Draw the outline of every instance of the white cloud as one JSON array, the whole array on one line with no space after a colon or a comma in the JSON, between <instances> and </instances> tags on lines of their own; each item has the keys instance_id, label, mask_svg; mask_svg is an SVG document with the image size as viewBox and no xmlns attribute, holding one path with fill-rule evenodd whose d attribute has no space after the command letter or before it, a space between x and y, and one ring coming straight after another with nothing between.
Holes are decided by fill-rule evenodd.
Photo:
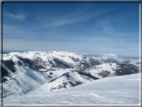
<instances>
[{"instance_id":1,"label":"white cloud","mask_svg":"<svg viewBox=\"0 0 142 107\"><path fill-rule=\"evenodd\" d=\"M13 14L15 13L3 12L3 14L5 17L18 19L21 20L25 20L27 16L27 14L21 12L17 13Z\"/></svg>"},{"instance_id":2,"label":"white cloud","mask_svg":"<svg viewBox=\"0 0 142 107\"><path fill-rule=\"evenodd\" d=\"M78 21L79 20L69 19L60 19L62 20L56 20L51 23L52 24L43 25L46 26L53 27L57 27L66 25L74 23Z\"/></svg>"},{"instance_id":3,"label":"white cloud","mask_svg":"<svg viewBox=\"0 0 142 107\"><path fill-rule=\"evenodd\" d=\"M58 27L71 24L75 24L79 22L88 21L89 19L97 17L103 14L112 10L112 8L105 9L105 10L103 9L98 11L92 12L92 11L91 9L82 11L82 8L78 8L77 10L72 10L72 12L66 13L63 14L57 17L54 17L54 19L51 15L51 17L48 15L43 17L45 18L43 26L50 27ZM38 18L37 20L41 20L40 21L42 20Z\"/></svg>"},{"instance_id":4,"label":"white cloud","mask_svg":"<svg viewBox=\"0 0 142 107\"><path fill-rule=\"evenodd\" d=\"M20 14L9 14L10 17L18 19L22 19L22 20L26 18L26 15Z\"/></svg>"}]
</instances>

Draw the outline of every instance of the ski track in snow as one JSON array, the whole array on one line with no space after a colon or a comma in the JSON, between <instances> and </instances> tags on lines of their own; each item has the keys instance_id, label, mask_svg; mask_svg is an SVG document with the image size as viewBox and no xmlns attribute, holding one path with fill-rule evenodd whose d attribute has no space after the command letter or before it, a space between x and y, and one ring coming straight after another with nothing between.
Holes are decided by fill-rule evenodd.
<instances>
[{"instance_id":1,"label":"ski track in snow","mask_svg":"<svg viewBox=\"0 0 142 107\"><path fill-rule=\"evenodd\" d=\"M4 98L4 104L56 104L60 105L61 104L67 105L74 104L139 104L139 79L139 73L137 74L135 74L123 76L113 77L105 78L93 81L94 82L88 82L88 83L67 89L61 89L56 91L50 92L45 90L41 88L36 90L32 90L32 91L26 94L21 95L17 94L9 96Z\"/></svg>"}]
</instances>

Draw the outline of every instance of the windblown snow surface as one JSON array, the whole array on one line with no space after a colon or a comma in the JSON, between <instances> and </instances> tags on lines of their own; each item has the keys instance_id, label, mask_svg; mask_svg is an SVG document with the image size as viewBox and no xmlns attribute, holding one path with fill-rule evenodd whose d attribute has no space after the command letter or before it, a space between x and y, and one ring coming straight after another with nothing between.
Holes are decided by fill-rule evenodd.
<instances>
[{"instance_id":1,"label":"windblown snow surface","mask_svg":"<svg viewBox=\"0 0 142 107\"><path fill-rule=\"evenodd\" d=\"M88 82L85 84L74 87L67 89L62 89L54 91L45 90L47 89L46 85L44 85L36 89L24 94L16 94L6 97L3 99L4 103L4 105L14 105L25 104L29 105L34 104L45 104L50 105L54 104L61 105L78 105L83 104L83 105L87 104L88 105L97 104L101 105L102 104L121 104L125 105L130 104L137 104L137 106L140 102L140 97L139 99L141 93L139 91L140 74L138 73L136 74L134 74L122 76L113 77L105 78L89 82Z\"/></svg>"}]
</instances>

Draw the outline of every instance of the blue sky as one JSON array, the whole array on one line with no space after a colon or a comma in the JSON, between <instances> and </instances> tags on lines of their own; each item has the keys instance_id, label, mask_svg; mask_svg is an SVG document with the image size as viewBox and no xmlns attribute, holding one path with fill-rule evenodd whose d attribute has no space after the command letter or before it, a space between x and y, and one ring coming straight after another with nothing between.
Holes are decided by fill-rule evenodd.
<instances>
[{"instance_id":1,"label":"blue sky","mask_svg":"<svg viewBox=\"0 0 142 107\"><path fill-rule=\"evenodd\" d=\"M113 53L119 55L135 55L135 56L139 55L139 3L3 3L3 49L6 50L29 51L39 50L40 51L68 51L81 53L100 54L106 54Z\"/></svg>"}]
</instances>

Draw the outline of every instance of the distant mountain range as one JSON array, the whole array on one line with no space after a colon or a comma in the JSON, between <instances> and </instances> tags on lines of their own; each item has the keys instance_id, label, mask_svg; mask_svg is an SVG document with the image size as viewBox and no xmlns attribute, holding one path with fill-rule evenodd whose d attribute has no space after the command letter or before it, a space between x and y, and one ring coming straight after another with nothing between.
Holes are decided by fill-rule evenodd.
<instances>
[{"instance_id":1,"label":"distant mountain range","mask_svg":"<svg viewBox=\"0 0 142 107\"><path fill-rule=\"evenodd\" d=\"M59 89L67 88L72 87L102 78L106 77L115 76L127 75L137 73L139 72L139 68L140 64L139 60L133 60L125 59L121 58L114 54L103 55L98 57L91 56L86 56L69 52L65 51L53 51L49 52L33 51L29 51L27 52L12 52L3 54L3 64L0 64L2 68L2 72L3 74L1 79L3 83L3 95L4 97L10 95L20 93L26 93L32 90L42 87L47 87L45 90L51 91Z\"/></svg>"}]
</instances>

